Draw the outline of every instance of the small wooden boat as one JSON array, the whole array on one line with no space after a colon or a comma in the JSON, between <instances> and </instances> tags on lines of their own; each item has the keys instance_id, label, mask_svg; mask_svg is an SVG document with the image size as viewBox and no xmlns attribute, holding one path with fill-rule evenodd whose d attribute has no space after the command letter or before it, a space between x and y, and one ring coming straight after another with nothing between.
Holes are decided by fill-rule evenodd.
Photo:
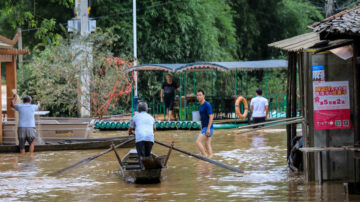
<instances>
[{"instance_id":1,"label":"small wooden boat","mask_svg":"<svg viewBox=\"0 0 360 202\"><path fill-rule=\"evenodd\" d=\"M112 145L112 143L117 144L119 144L131 138L130 136L125 136L127 137L106 138L90 139L67 139L59 141L47 142L43 144L39 145L35 144L35 152L44 151L48 151L69 150L80 150L95 149L99 149L110 148L108 147ZM6 153L19 152L19 147L16 145L0 145L0 153ZM135 143L136 142L132 141L122 146L123 148L127 148L134 147ZM28 144L25 149L28 151Z\"/></svg>"},{"instance_id":2,"label":"small wooden boat","mask_svg":"<svg viewBox=\"0 0 360 202\"><path fill-rule=\"evenodd\" d=\"M120 173L126 182L147 184L150 183L158 183L166 179L166 175L167 165L166 165L168 157L171 153L169 152L168 156L161 156L159 157L153 153L151 153L151 156L146 159L142 159L142 165L140 164L139 157L137 153L136 149L132 149L127 153L121 161L116 152L120 165Z\"/></svg>"}]
</instances>

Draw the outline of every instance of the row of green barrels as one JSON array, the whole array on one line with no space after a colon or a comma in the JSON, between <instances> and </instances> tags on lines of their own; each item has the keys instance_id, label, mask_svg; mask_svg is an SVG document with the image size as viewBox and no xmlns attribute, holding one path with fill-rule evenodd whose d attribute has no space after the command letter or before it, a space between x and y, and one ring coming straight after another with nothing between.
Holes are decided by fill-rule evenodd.
<instances>
[{"instance_id":1,"label":"row of green barrels","mask_svg":"<svg viewBox=\"0 0 360 202\"><path fill-rule=\"evenodd\" d=\"M200 129L201 126L199 122L179 121L156 121L155 126L156 124L156 129L163 129L168 130L175 129L179 129L183 130L188 129L188 130L193 129ZM114 122L98 121L100 122L96 122L94 127L95 129L106 130L126 130L129 128L130 124L129 122Z\"/></svg>"}]
</instances>

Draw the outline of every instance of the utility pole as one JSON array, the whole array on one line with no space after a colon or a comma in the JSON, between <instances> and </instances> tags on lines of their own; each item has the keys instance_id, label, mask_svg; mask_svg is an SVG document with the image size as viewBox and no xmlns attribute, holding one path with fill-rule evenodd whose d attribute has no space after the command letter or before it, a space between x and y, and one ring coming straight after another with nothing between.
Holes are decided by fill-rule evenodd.
<instances>
[{"instance_id":1,"label":"utility pole","mask_svg":"<svg viewBox=\"0 0 360 202\"><path fill-rule=\"evenodd\" d=\"M80 103L80 111L81 117L90 117L90 78L90 70L92 67L93 56L92 55L92 48L91 43L83 40L75 41L75 39L72 43L72 47L74 52L77 56L74 61L74 65L77 65L81 67L80 79L81 78L79 101ZM80 38L86 37L92 32L90 31L95 31L96 25L96 20L89 20L89 11L88 0L75 0L75 17L68 21L68 32L80 33Z\"/></svg>"},{"instance_id":2,"label":"utility pole","mask_svg":"<svg viewBox=\"0 0 360 202\"><path fill-rule=\"evenodd\" d=\"M136 17L136 0L133 0L133 39L134 61L134 66L138 65L137 64L137 40ZM135 85L134 94L134 107L135 111L137 109L138 99L138 92L137 77L137 73L138 72L134 71L134 81Z\"/></svg>"},{"instance_id":3,"label":"utility pole","mask_svg":"<svg viewBox=\"0 0 360 202\"><path fill-rule=\"evenodd\" d=\"M22 49L22 32L21 28L18 28L18 33L19 31L20 35L18 42L18 49ZM23 55L19 55L18 58L19 56L19 62L18 67L21 68L23 64Z\"/></svg>"},{"instance_id":4,"label":"utility pole","mask_svg":"<svg viewBox=\"0 0 360 202\"><path fill-rule=\"evenodd\" d=\"M333 15L335 10L335 5L334 0L327 0L325 7L325 13L326 17L329 17Z\"/></svg>"},{"instance_id":5,"label":"utility pole","mask_svg":"<svg viewBox=\"0 0 360 202\"><path fill-rule=\"evenodd\" d=\"M81 117L90 117L90 73L89 68L93 67L92 66L92 51L91 44L88 42L82 42L81 40L80 44L82 52L83 51L81 60L79 61L86 61L85 64L82 64L81 79L81 94L80 99L81 107L80 111ZM81 25L80 34L82 38L87 36L89 35L88 22L89 19L88 14L88 0L80 0L80 21Z\"/></svg>"}]
</instances>

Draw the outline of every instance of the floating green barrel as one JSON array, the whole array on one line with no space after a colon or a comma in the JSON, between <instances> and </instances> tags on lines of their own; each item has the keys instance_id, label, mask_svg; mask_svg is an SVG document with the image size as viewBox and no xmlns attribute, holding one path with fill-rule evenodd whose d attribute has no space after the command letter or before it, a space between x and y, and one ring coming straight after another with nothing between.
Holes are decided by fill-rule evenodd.
<instances>
[{"instance_id":1,"label":"floating green barrel","mask_svg":"<svg viewBox=\"0 0 360 202\"><path fill-rule=\"evenodd\" d=\"M170 128L170 122L166 121L168 122L165 122L165 128L168 129Z\"/></svg>"},{"instance_id":2,"label":"floating green barrel","mask_svg":"<svg viewBox=\"0 0 360 202\"><path fill-rule=\"evenodd\" d=\"M193 121L191 128L194 129L200 129L200 123L194 122Z\"/></svg>"},{"instance_id":3,"label":"floating green barrel","mask_svg":"<svg viewBox=\"0 0 360 202\"><path fill-rule=\"evenodd\" d=\"M126 122L121 122L121 129L126 129Z\"/></svg>"},{"instance_id":4,"label":"floating green barrel","mask_svg":"<svg viewBox=\"0 0 360 202\"><path fill-rule=\"evenodd\" d=\"M101 122L96 122L94 127L95 129L99 129L101 125Z\"/></svg>"},{"instance_id":5,"label":"floating green barrel","mask_svg":"<svg viewBox=\"0 0 360 202\"><path fill-rule=\"evenodd\" d=\"M160 124L160 129L164 129L165 127L165 122L161 121Z\"/></svg>"},{"instance_id":6,"label":"floating green barrel","mask_svg":"<svg viewBox=\"0 0 360 202\"><path fill-rule=\"evenodd\" d=\"M105 129L110 129L111 127L111 122L106 122L105 127Z\"/></svg>"},{"instance_id":7,"label":"floating green barrel","mask_svg":"<svg viewBox=\"0 0 360 202\"><path fill-rule=\"evenodd\" d=\"M110 129L116 129L116 122L111 122Z\"/></svg>"},{"instance_id":8,"label":"floating green barrel","mask_svg":"<svg viewBox=\"0 0 360 202\"><path fill-rule=\"evenodd\" d=\"M176 123L176 128L179 128L177 129L181 128L181 122L179 121L177 122Z\"/></svg>"},{"instance_id":9,"label":"floating green barrel","mask_svg":"<svg viewBox=\"0 0 360 202\"><path fill-rule=\"evenodd\" d=\"M121 122L117 122L116 125L116 129L121 129Z\"/></svg>"},{"instance_id":10,"label":"floating green barrel","mask_svg":"<svg viewBox=\"0 0 360 202\"><path fill-rule=\"evenodd\" d=\"M191 122L187 122L186 124L186 128L189 129L191 128L192 124Z\"/></svg>"},{"instance_id":11,"label":"floating green barrel","mask_svg":"<svg viewBox=\"0 0 360 202\"><path fill-rule=\"evenodd\" d=\"M181 129L186 129L186 124L187 126L186 122L182 122L181 125Z\"/></svg>"},{"instance_id":12,"label":"floating green barrel","mask_svg":"<svg viewBox=\"0 0 360 202\"><path fill-rule=\"evenodd\" d=\"M160 128L160 124L159 121L156 121L155 124L156 129L159 129Z\"/></svg>"},{"instance_id":13,"label":"floating green barrel","mask_svg":"<svg viewBox=\"0 0 360 202\"><path fill-rule=\"evenodd\" d=\"M106 122L101 122L100 127L100 129L105 129L106 125Z\"/></svg>"},{"instance_id":14,"label":"floating green barrel","mask_svg":"<svg viewBox=\"0 0 360 202\"><path fill-rule=\"evenodd\" d=\"M170 128L173 129L177 128L176 127L176 123L175 122L171 122L170 124Z\"/></svg>"}]
</instances>

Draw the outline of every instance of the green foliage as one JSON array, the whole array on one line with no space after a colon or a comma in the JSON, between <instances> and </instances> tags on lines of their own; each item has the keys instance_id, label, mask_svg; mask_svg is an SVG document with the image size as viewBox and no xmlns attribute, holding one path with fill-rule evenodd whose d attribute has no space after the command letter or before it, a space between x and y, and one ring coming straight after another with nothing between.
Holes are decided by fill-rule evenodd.
<instances>
[{"instance_id":1,"label":"green foliage","mask_svg":"<svg viewBox=\"0 0 360 202\"><path fill-rule=\"evenodd\" d=\"M137 7L141 9L137 12L138 54L138 59L143 63L181 63L199 61L227 61L236 58L235 46L236 42L235 37L235 30L233 25L229 7L224 0L214 1L202 1L192 0L167 2L159 6L159 2L149 0L137 1ZM92 15L101 16L97 21L98 26L107 27L117 26L117 30L121 33L121 49L124 54L128 55L132 54L132 6L131 1L126 1L116 2L108 0L94 2L94 7L92 11Z\"/></svg>"},{"instance_id":2,"label":"green foliage","mask_svg":"<svg viewBox=\"0 0 360 202\"><path fill-rule=\"evenodd\" d=\"M261 1L245 0L228 0L228 2L231 7L233 19L236 28L237 44L237 53L240 60L257 60L273 58L280 55L279 51L268 47L267 44L306 32L306 25L312 24L315 21L322 19L322 17L319 11L307 1L303 0L266 0Z\"/></svg>"},{"instance_id":3,"label":"green foliage","mask_svg":"<svg viewBox=\"0 0 360 202\"><path fill-rule=\"evenodd\" d=\"M80 96L81 72L88 71L91 79L84 81L89 83L91 94L83 94L87 97L92 97L93 107L91 110L93 115L103 116L96 113L105 102L114 90L114 88L123 89L128 85L125 81L126 77L119 67L124 68L127 63L125 62L120 65L114 62L120 62L112 59L112 53L108 50L111 46L113 41L116 41L117 35L113 33L105 32L99 29L96 34L89 36L89 38L80 39L76 37L71 40L62 38L58 39L59 43L54 43L45 45L39 49L34 49L33 54L32 61L24 66L19 72L18 76L19 90L20 94L32 94L35 100L40 100L45 109L50 110L52 116L77 116L81 106L79 100ZM119 104L128 103L127 93L122 95L117 94L109 101L113 101L110 109L120 110L114 104ZM79 46L89 40L92 41L92 48L93 56L88 54ZM120 105L123 110L129 106Z\"/></svg>"},{"instance_id":4,"label":"green foliage","mask_svg":"<svg viewBox=\"0 0 360 202\"><path fill-rule=\"evenodd\" d=\"M193 0L171 1L143 0L137 2L137 22L138 64L153 63L185 63L199 61L214 61L259 60L275 58L285 59L287 55L279 50L267 47L269 43L307 32L306 26L322 19L322 15L319 6L326 1L300 0ZM65 23L74 16L74 0L38 0L34 1L18 0L5 0L0 3L0 34L11 38L19 27L26 29L23 33L23 42L25 48L33 49L30 61L19 72L19 87L24 93L36 96L57 116L77 116L78 109L79 66L74 64L74 52L70 49L71 40L66 31ZM97 21L98 32L90 36L94 53L94 67L91 72L97 80L92 82L92 90L101 95L98 99L98 104L106 102L106 96L99 92L109 93L117 74L114 64L104 64L101 58L112 56L126 58L133 55L132 0L96 0L91 7L90 17L95 17ZM211 95L225 96L235 94L235 72L220 73L210 72L197 72L195 89L202 88ZM154 97L158 99L162 80L162 72L139 72L139 97L149 102ZM263 88L265 93L265 73L261 71L248 72L248 81L246 85L245 73L237 72L237 94L246 94L246 86L249 94L253 94L256 88ZM268 94L285 94L285 71L278 70L268 73ZM109 111L113 113L120 113L129 109L130 104L129 97L117 100L117 104L109 105ZM193 93L194 89L193 79L193 73L187 73L187 94ZM180 83L180 74L174 74L174 80ZM345 5L348 0L339 0L341 5Z\"/></svg>"}]
</instances>

